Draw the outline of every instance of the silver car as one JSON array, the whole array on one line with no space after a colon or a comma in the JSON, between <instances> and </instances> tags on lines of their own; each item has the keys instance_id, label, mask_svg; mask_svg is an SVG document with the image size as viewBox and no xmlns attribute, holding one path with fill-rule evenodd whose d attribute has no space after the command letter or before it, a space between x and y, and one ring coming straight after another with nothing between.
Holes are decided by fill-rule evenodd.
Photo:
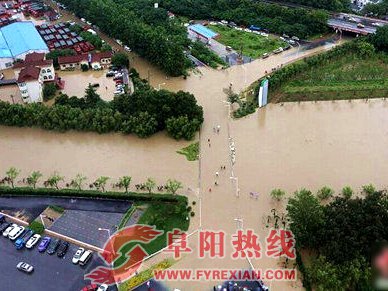
<instances>
[{"instance_id":1,"label":"silver car","mask_svg":"<svg viewBox=\"0 0 388 291\"><path fill-rule=\"evenodd\" d=\"M24 262L19 262L17 265L17 269L26 273L30 273L33 272L34 269L33 266L30 265Z\"/></svg>"}]
</instances>

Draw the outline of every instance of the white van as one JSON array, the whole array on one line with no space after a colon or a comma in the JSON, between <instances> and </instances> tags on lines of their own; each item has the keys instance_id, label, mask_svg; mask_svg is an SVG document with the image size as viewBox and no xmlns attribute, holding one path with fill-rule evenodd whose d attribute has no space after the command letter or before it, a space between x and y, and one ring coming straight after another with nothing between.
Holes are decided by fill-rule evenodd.
<instances>
[{"instance_id":1,"label":"white van","mask_svg":"<svg viewBox=\"0 0 388 291\"><path fill-rule=\"evenodd\" d=\"M93 251L88 250L84 252L79 260L79 264L82 266L86 265L91 258L93 253L91 252Z\"/></svg>"}]
</instances>

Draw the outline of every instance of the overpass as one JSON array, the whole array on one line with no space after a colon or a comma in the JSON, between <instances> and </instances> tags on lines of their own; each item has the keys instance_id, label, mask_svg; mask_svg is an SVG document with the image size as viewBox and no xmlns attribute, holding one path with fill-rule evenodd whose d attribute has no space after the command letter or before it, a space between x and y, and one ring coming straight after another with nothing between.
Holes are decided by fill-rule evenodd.
<instances>
[{"instance_id":1,"label":"overpass","mask_svg":"<svg viewBox=\"0 0 388 291\"><path fill-rule=\"evenodd\" d=\"M373 34L376 32L376 27L370 26L358 27L358 23L351 22L344 20L333 18L332 18L328 20L328 26L331 27L336 30L341 31L345 31L355 33L360 35L364 35Z\"/></svg>"}]
</instances>

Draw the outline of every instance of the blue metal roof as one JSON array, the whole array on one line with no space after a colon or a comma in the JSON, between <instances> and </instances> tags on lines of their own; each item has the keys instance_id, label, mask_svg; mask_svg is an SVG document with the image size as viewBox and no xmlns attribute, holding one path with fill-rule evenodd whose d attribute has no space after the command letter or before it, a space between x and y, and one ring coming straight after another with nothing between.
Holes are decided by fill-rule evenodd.
<instances>
[{"instance_id":1,"label":"blue metal roof","mask_svg":"<svg viewBox=\"0 0 388 291\"><path fill-rule=\"evenodd\" d=\"M39 34L32 22L16 22L0 28L0 57L16 57L21 54L25 53L32 50L35 51L48 50L47 46Z\"/></svg>"},{"instance_id":2,"label":"blue metal roof","mask_svg":"<svg viewBox=\"0 0 388 291\"><path fill-rule=\"evenodd\" d=\"M200 24L196 24L189 26L189 30L190 29L195 32L209 39L213 38L218 35L217 33L212 30L211 30Z\"/></svg>"}]
</instances>

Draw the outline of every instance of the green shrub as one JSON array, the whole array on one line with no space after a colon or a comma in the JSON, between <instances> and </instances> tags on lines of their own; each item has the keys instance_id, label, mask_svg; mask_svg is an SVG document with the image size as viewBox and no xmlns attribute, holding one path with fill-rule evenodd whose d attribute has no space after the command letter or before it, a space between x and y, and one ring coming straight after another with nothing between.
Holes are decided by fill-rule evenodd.
<instances>
[{"instance_id":1,"label":"green shrub","mask_svg":"<svg viewBox=\"0 0 388 291\"><path fill-rule=\"evenodd\" d=\"M81 64L81 71L83 71L84 72L89 70L89 66L86 64Z\"/></svg>"},{"instance_id":2,"label":"green shrub","mask_svg":"<svg viewBox=\"0 0 388 291\"><path fill-rule=\"evenodd\" d=\"M55 211L59 213L63 213L65 210L64 208L56 205L50 205L49 208L53 210L54 211Z\"/></svg>"},{"instance_id":3,"label":"green shrub","mask_svg":"<svg viewBox=\"0 0 388 291\"><path fill-rule=\"evenodd\" d=\"M44 228L43 224L37 221L32 221L29 226L29 228L35 232L36 233L41 235L44 231L45 228Z\"/></svg>"},{"instance_id":4,"label":"green shrub","mask_svg":"<svg viewBox=\"0 0 388 291\"><path fill-rule=\"evenodd\" d=\"M362 188L362 192L365 194L369 195L375 193L376 191L375 187L371 184L367 184L369 185L363 185Z\"/></svg>"},{"instance_id":5,"label":"green shrub","mask_svg":"<svg viewBox=\"0 0 388 291\"><path fill-rule=\"evenodd\" d=\"M341 192L344 198L346 199L350 199L352 196L353 195L353 191L351 187L349 186L345 186L342 190L342 192Z\"/></svg>"},{"instance_id":6,"label":"green shrub","mask_svg":"<svg viewBox=\"0 0 388 291\"><path fill-rule=\"evenodd\" d=\"M280 189L273 189L270 194L272 198L278 201L279 201L285 196L286 192Z\"/></svg>"},{"instance_id":7,"label":"green shrub","mask_svg":"<svg viewBox=\"0 0 388 291\"><path fill-rule=\"evenodd\" d=\"M47 101L53 98L54 97L57 90L57 87L55 83L48 83L44 85L43 90L43 100L46 101Z\"/></svg>"},{"instance_id":8,"label":"green shrub","mask_svg":"<svg viewBox=\"0 0 388 291\"><path fill-rule=\"evenodd\" d=\"M318 190L317 195L318 199L322 200L326 200L330 198L334 195L334 191L330 188L326 186L325 186Z\"/></svg>"}]
</instances>

